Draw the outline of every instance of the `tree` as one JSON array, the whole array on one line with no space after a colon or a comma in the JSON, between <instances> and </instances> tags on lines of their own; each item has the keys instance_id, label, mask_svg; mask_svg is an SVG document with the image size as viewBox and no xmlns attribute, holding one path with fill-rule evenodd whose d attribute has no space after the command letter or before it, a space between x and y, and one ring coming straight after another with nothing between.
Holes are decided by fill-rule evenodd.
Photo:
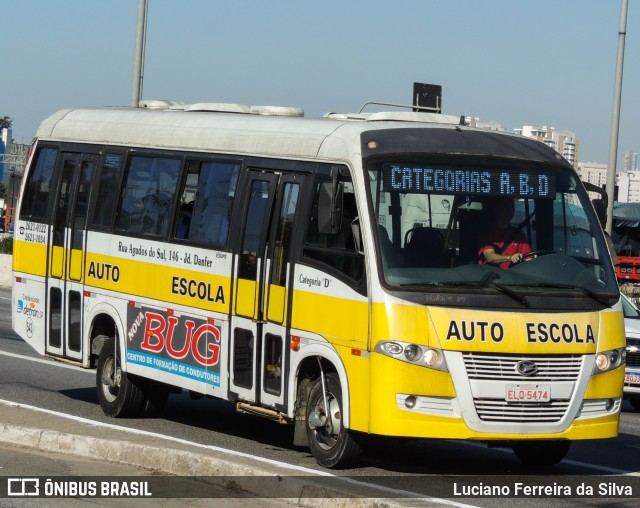
<instances>
[{"instance_id":1,"label":"tree","mask_svg":"<svg viewBox=\"0 0 640 508\"><path fill-rule=\"evenodd\" d=\"M7 189L5 184L0 182L0 198L5 198L7 194Z\"/></svg>"},{"instance_id":2,"label":"tree","mask_svg":"<svg viewBox=\"0 0 640 508\"><path fill-rule=\"evenodd\" d=\"M0 129L7 128L11 128L13 120L13 119L7 116L2 116L4 117L0 117Z\"/></svg>"}]
</instances>

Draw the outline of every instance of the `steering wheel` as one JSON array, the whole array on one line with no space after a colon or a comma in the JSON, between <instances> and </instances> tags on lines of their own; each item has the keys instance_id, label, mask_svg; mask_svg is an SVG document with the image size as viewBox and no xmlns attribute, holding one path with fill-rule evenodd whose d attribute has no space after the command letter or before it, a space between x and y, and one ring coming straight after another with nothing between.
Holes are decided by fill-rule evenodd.
<instances>
[{"instance_id":1,"label":"steering wheel","mask_svg":"<svg viewBox=\"0 0 640 508\"><path fill-rule=\"evenodd\" d=\"M521 261L524 261L531 258L547 255L557 253L557 252L558 251L546 249L548 250L534 250L529 252L522 255Z\"/></svg>"}]
</instances>

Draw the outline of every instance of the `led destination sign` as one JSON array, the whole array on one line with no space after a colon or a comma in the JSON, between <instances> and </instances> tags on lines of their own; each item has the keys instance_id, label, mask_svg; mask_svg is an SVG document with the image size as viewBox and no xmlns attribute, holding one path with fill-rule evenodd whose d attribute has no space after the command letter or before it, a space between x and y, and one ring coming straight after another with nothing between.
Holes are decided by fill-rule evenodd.
<instances>
[{"instance_id":1,"label":"led destination sign","mask_svg":"<svg viewBox=\"0 0 640 508\"><path fill-rule=\"evenodd\" d=\"M493 169L448 168L390 165L385 168L384 177L384 190L388 192L421 193L440 192L450 194L467 194L538 198L555 198L556 187L554 174L550 172L544 172L529 170L509 171Z\"/></svg>"}]
</instances>

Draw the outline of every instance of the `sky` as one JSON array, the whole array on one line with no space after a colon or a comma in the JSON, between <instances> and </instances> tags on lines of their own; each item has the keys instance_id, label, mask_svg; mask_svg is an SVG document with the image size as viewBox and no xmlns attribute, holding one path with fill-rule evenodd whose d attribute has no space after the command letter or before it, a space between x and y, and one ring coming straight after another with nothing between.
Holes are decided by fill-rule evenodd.
<instances>
[{"instance_id":1,"label":"sky","mask_svg":"<svg viewBox=\"0 0 640 508\"><path fill-rule=\"evenodd\" d=\"M610 143L621 0L321 0L148 0L148 17L142 98L195 102L221 102L302 107L309 118L329 112L354 112L369 100L410 104L414 81L443 86L443 112L497 122L510 131L523 125L546 126L574 132L581 144L580 161L607 163ZM0 31L3 47L0 59L0 115L13 118L13 139L19 143L30 143L41 120L60 109L85 106L130 105L138 0L0 0ZM640 152L640 0L629 0L617 164L625 151Z\"/></svg>"}]
</instances>

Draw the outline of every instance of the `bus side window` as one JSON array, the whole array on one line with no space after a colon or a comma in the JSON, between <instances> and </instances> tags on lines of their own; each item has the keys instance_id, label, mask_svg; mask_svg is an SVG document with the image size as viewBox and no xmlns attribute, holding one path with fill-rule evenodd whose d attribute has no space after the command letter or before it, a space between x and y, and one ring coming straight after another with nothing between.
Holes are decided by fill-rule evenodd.
<instances>
[{"instance_id":1,"label":"bus side window","mask_svg":"<svg viewBox=\"0 0 640 508\"><path fill-rule=\"evenodd\" d=\"M176 220L175 231L175 238L197 243L219 245L225 245L227 241L231 211L235 194L241 164L222 162L187 161L188 170Z\"/></svg>"},{"instance_id":2,"label":"bus side window","mask_svg":"<svg viewBox=\"0 0 640 508\"><path fill-rule=\"evenodd\" d=\"M96 202L91 223L94 226L110 228L112 223L119 186L122 169L123 155L119 154L107 153L104 158L100 174L97 180L97 187L99 191L97 194Z\"/></svg>"},{"instance_id":3,"label":"bus side window","mask_svg":"<svg viewBox=\"0 0 640 508\"><path fill-rule=\"evenodd\" d=\"M39 148L35 156L35 161L29 174L28 179L25 185L20 216L20 220L29 220L37 222L47 222L47 211L49 207L49 200L55 196L52 191L52 183L57 153L57 149L53 148Z\"/></svg>"},{"instance_id":4,"label":"bus side window","mask_svg":"<svg viewBox=\"0 0 640 508\"><path fill-rule=\"evenodd\" d=\"M117 221L117 229L133 233L147 234L155 236L165 236L169 229L169 217L171 217L171 208L178 183L181 164L181 160L156 157L135 156L130 158L127 177Z\"/></svg>"},{"instance_id":5,"label":"bus side window","mask_svg":"<svg viewBox=\"0 0 640 508\"><path fill-rule=\"evenodd\" d=\"M344 192L343 199L343 208L342 219L338 233L334 235L320 233L318 225L318 203L320 191L321 181L316 181L315 186L315 193L303 247L303 257L317 261L343 273L347 277L355 281L360 280L364 273L364 258L356 249L351 223L358 216L355 195L351 192Z\"/></svg>"}]
</instances>

